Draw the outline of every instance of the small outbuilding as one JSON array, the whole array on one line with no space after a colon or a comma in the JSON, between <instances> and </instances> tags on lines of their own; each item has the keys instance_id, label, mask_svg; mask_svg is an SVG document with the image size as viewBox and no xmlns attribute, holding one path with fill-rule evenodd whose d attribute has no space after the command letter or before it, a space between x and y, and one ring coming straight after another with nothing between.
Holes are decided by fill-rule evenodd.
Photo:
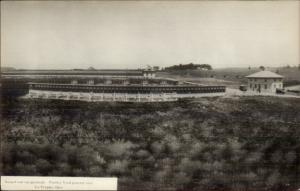
<instances>
[{"instance_id":1,"label":"small outbuilding","mask_svg":"<svg viewBox=\"0 0 300 191\"><path fill-rule=\"evenodd\" d=\"M262 71L249 75L245 77L248 79L248 87L247 89L251 91L262 92L271 93L275 93L277 89L283 89L283 79L284 77L276 73L269 71Z\"/></svg>"},{"instance_id":2,"label":"small outbuilding","mask_svg":"<svg viewBox=\"0 0 300 191\"><path fill-rule=\"evenodd\" d=\"M143 70L143 76L147 78L155 78L155 75L156 71L152 70L148 69L150 70Z\"/></svg>"}]
</instances>

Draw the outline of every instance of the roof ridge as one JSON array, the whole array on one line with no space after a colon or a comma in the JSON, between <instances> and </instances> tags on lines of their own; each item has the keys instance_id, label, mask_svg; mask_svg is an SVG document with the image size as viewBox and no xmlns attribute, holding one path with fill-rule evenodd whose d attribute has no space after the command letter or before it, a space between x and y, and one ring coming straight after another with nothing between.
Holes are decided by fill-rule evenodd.
<instances>
[{"instance_id":1,"label":"roof ridge","mask_svg":"<svg viewBox=\"0 0 300 191\"><path fill-rule=\"evenodd\" d=\"M278 74L271 71L265 70L267 71L261 71L251 74L245 77L248 78L283 78L283 76Z\"/></svg>"}]
</instances>

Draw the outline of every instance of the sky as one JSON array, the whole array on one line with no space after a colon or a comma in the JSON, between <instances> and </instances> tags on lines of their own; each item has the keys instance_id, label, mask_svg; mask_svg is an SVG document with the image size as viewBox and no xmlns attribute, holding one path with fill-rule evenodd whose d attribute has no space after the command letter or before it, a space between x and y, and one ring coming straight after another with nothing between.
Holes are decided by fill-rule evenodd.
<instances>
[{"instance_id":1,"label":"sky","mask_svg":"<svg viewBox=\"0 0 300 191\"><path fill-rule=\"evenodd\" d=\"M300 64L300 41L299 36L300 24L300 1L122 1L1 1L1 66L28 69L60 69L87 68L91 66L98 69L126 69L143 68L148 65L164 67L176 64L186 64L191 62L199 64L210 64L214 68L260 66L273 67L290 65L294 66Z\"/></svg>"}]
</instances>

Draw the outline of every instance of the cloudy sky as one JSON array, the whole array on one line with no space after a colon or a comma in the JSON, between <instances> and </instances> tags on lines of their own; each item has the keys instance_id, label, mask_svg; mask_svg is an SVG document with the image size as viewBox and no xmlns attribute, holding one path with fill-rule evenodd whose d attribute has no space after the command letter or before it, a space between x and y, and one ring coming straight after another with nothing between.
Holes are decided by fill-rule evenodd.
<instances>
[{"instance_id":1,"label":"cloudy sky","mask_svg":"<svg viewBox=\"0 0 300 191\"><path fill-rule=\"evenodd\" d=\"M300 61L299 52L299 26L300 20L299 11L300 5L299 1L195 1L141 1L127 1L123 2L113 1L31 1L1 1L1 65L19 68L54 69L87 68L91 66L99 69L110 68L140 68L149 65L167 66L182 63L203 63L210 64L215 68L229 67L268 66L298 65Z\"/></svg>"}]
</instances>

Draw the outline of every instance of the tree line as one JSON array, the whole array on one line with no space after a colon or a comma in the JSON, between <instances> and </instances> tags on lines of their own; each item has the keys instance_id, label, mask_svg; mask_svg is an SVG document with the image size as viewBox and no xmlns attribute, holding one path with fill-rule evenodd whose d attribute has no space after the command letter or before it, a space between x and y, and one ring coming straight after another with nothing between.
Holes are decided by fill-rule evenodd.
<instances>
[{"instance_id":1,"label":"tree line","mask_svg":"<svg viewBox=\"0 0 300 191\"><path fill-rule=\"evenodd\" d=\"M204 70L212 70L212 69L211 65L207 64L198 64L190 63L188 64L184 64L174 65L169 67L165 67L165 70L172 70L176 71L187 70L197 70L195 69Z\"/></svg>"}]
</instances>

